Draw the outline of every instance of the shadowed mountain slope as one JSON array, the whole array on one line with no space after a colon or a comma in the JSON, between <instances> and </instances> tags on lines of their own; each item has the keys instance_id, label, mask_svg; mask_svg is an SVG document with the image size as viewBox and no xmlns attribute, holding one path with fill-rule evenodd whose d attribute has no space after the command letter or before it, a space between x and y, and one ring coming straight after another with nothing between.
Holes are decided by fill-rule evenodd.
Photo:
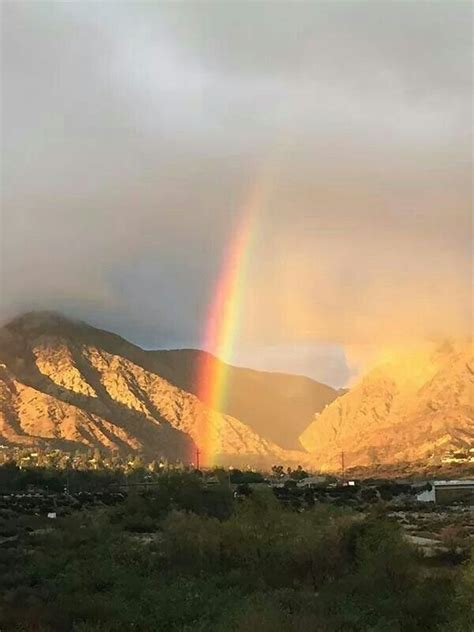
<instances>
[{"instance_id":1,"label":"shadowed mountain slope","mask_svg":"<svg viewBox=\"0 0 474 632\"><path fill-rule=\"evenodd\" d=\"M289 376L289 387L285 388L285 377L229 367L232 397L222 414L215 416L195 395L195 376L201 352L191 351L173 352L145 351L115 335L52 313L31 313L16 319L0 329L0 435L3 441L20 444L40 444L46 441L64 449L83 445L127 452L140 451L154 457L163 456L188 460L201 441L196 428L204 418L215 424L219 454L222 461L236 462L297 460L305 456L301 452L287 451L272 441L274 435L283 437L284 412L290 410L292 402L301 406L303 418L286 443L291 442L309 421L317 403L311 389L324 395L320 408L335 391L310 380ZM272 432L273 413L281 426ZM299 418L295 410L293 420Z\"/></svg>"},{"instance_id":2,"label":"shadowed mountain slope","mask_svg":"<svg viewBox=\"0 0 474 632\"><path fill-rule=\"evenodd\" d=\"M260 371L227 365L226 393L219 411L245 421L253 430L287 449L300 449L299 436L311 421L314 415L339 396L340 392L331 387L302 376ZM199 369L204 351L190 349L158 351L149 353L158 364L161 375L184 390L197 395ZM214 357L213 362L222 362Z\"/></svg>"}]
</instances>

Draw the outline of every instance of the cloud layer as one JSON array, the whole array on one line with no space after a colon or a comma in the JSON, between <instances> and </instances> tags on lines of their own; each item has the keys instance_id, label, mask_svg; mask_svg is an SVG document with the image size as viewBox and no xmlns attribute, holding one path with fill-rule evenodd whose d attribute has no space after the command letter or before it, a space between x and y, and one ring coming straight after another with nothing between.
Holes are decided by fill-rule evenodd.
<instances>
[{"instance_id":1,"label":"cloud layer","mask_svg":"<svg viewBox=\"0 0 474 632\"><path fill-rule=\"evenodd\" d=\"M31 308L56 308L112 328L147 346L199 345L208 303L236 220L255 181L267 178L268 195L257 222L241 314L241 358L268 358L268 366L299 370L303 344L316 365L327 356L327 343L347 346L466 334L471 324L472 85L470 3L343 3L24 3L2 3L2 114L1 319ZM344 382L349 372L342 361L334 382ZM288 349L288 368L281 358Z\"/></svg>"}]
</instances>

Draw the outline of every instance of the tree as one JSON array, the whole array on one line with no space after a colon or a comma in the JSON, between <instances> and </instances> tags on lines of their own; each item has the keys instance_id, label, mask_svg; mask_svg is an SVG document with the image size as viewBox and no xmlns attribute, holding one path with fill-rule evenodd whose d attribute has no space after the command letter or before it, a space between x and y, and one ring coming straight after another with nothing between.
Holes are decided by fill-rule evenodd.
<instances>
[{"instance_id":1,"label":"tree","mask_svg":"<svg viewBox=\"0 0 474 632\"><path fill-rule=\"evenodd\" d=\"M292 468L288 468L288 472L290 477L295 480L298 481L308 477L309 476L307 472L303 469L301 465L298 465L297 469L293 470L290 469Z\"/></svg>"},{"instance_id":2,"label":"tree","mask_svg":"<svg viewBox=\"0 0 474 632\"><path fill-rule=\"evenodd\" d=\"M271 469L273 473L276 478L282 478L284 475L284 469L282 465L273 465Z\"/></svg>"}]
</instances>

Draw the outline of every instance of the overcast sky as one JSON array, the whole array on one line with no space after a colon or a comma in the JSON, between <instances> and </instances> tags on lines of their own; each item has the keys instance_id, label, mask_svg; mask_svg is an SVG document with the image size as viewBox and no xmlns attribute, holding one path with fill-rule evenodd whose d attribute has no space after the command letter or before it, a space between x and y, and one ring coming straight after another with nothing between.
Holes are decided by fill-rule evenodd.
<instances>
[{"instance_id":1,"label":"overcast sky","mask_svg":"<svg viewBox=\"0 0 474 632\"><path fill-rule=\"evenodd\" d=\"M470 2L186 2L182 3L2 1L2 186L0 293L2 321L28 309L57 309L113 330L146 347L200 346L207 307L234 227L250 190L265 172L267 196L258 214L245 282L235 363L305 373L336 385L344 384L352 371L347 362L355 348L466 334L471 324L472 84L472 6Z\"/></svg>"}]
</instances>

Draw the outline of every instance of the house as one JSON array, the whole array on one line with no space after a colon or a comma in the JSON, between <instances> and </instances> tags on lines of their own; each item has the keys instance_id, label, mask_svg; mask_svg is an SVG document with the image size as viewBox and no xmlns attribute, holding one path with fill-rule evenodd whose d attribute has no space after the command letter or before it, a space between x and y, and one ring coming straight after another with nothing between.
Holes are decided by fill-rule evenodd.
<instances>
[{"instance_id":1,"label":"house","mask_svg":"<svg viewBox=\"0 0 474 632\"><path fill-rule=\"evenodd\" d=\"M474 479L463 479L459 480L448 480L432 481L424 490L417 494L417 500L423 502L433 502L439 504L450 504L456 502L461 502L474 505Z\"/></svg>"},{"instance_id":2,"label":"house","mask_svg":"<svg viewBox=\"0 0 474 632\"><path fill-rule=\"evenodd\" d=\"M435 488L433 484L428 483L422 487L422 491L417 492L416 497L417 501L422 502L435 502L436 500L435 492Z\"/></svg>"}]
</instances>

